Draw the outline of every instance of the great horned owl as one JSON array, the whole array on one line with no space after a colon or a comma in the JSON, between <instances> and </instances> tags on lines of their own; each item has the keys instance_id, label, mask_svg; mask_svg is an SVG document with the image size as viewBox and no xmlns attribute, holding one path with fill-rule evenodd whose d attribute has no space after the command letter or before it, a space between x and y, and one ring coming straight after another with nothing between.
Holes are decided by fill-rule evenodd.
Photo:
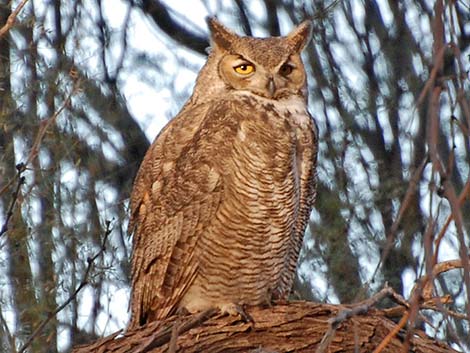
<instances>
[{"instance_id":1,"label":"great horned owl","mask_svg":"<svg viewBox=\"0 0 470 353\"><path fill-rule=\"evenodd\" d=\"M192 95L181 111L159 134L147 152L136 178L131 198L131 213L130 230L133 235L131 319L129 328L165 318L182 308L194 312L214 307L230 313L241 306L262 304L274 299L285 299L291 289L304 233L315 196L315 181L317 134L314 123L307 110L307 90L306 75L300 54L310 39L312 23L305 21L285 37L260 38L240 37L215 20L210 18L211 50L207 62L200 72Z\"/></svg>"}]
</instances>

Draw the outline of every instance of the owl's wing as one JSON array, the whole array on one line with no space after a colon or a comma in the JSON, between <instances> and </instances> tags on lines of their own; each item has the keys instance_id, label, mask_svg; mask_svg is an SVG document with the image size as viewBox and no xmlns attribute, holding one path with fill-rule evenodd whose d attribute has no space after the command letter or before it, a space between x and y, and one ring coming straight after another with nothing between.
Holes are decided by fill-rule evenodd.
<instances>
[{"instance_id":1,"label":"owl's wing","mask_svg":"<svg viewBox=\"0 0 470 353\"><path fill-rule=\"evenodd\" d=\"M197 263L194 259L196 246L201 230L206 228L219 203L218 180L215 188L211 194L194 198L189 205L171 211L157 208L152 204L153 195L145 195L146 200L140 207L140 220L135 233L133 260L133 317L141 323L162 319L173 313L182 297L192 282L197 270ZM176 198L184 195L175 195Z\"/></svg>"},{"instance_id":2,"label":"owl's wing","mask_svg":"<svg viewBox=\"0 0 470 353\"><path fill-rule=\"evenodd\" d=\"M179 302L195 277L197 269L196 253L197 249L196 244L202 231L208 226L216 211L220 202L221 179L219 175L210 165L210 152L196 145L200 139L195 136L199 131L201 120L200 113L192 111L191 119L184 119L184 115L176 118L165 128L152 145L143 161L135 182L133 193L131 197L131 212L130 229L133 233L131 322L129 328L136 327L146 322L162 319L172 314L176 309Z\"/></svg>"},{"instance_id":3,"label":"owl's wing","mask_svg":"<svg viewBox=\"0 0 470 353\"><path fill-rule=\"evenodd\" d=\"M299 213L295 224L295 228L289 249L286 266L287 270L283 272L281 279L281 287L284 290L281 296L288 296L293 284L295 276L299 254L302 246L305 231L316 195L316 171L318 143L318 132L314 119L310 117L308 128L303 129L297 133L298 154L297 155L297 169L299 172L300 186L299 184L300 204Z\"/></svg>"}]
</instances>

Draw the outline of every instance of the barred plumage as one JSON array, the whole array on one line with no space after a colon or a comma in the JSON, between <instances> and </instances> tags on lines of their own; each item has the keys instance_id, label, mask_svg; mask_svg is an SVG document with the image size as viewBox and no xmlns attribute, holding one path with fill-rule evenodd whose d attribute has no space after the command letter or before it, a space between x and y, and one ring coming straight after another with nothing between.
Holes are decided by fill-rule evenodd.
<instances>
[{"instance_id":1,"label":"barred plumage","mask_svg":"<svg viewBox=\"0 0 470 353\"><path fill-rule=\"evenodd\" d=\"M130 229L133 233L131 321L130 328L171 315L180 307L193 312L213 307L229 310L235 305L258 305L276 298L286 298L291 288L303 236L314 199L317 134L313 121L307 112L306 77L300 55L310 37L310 22L304 22L286 37L261 39L238 36L213 19L209 21L213 47L207 62L199 75L193 95L180 112L160 133L145 156L136 179L131 199L131 216Z\"/></svg>"}]
</instances>

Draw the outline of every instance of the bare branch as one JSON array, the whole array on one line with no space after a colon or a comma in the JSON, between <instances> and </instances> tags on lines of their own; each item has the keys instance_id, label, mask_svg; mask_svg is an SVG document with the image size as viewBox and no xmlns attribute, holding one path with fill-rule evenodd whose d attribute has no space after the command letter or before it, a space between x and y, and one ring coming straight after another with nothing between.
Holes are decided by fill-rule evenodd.
<instances>
[{"instance_id":1,"label":"bare branch","mask_svg":"<svg viewBox=\"0 0 470 353\"><path fill-rule=\"evenodd\" d=\"M9 16L6 23L5 24L1 29L0 27L0 38L4 36L13 26L20 11L21 11L28 1L29 0L22 0L20 4L17 7Z\"/></svg>"},{"instance_id":2,"label":"bare branch","mask_svg":"<svg viewBox=\"0 0 470 353\"><path fill-rule=\"evenodd\" d=\"M185 321L180 328L200 320L204 321L188 330L179 329L177 352L220 352L224 351L237 352L315 352L320 344L321 339L329 328L331 319L339 314L346 306L303 302L291 302L267 307L247 307L248 314L253 317L254 324L245 322L238 317L231 315L216 315L206 320L206 313L193 314L187 317L174 316L163 321L157 321L126 332L120 338L114 335L99 340L91 344L75 347L74 353L99 352L130 353L158 353L169 352L171 335L175 322L181 320ZM397 325L384 316L382 311L373 308L365 315L358 315L342 322L337 328L335 338L331 343L328 351L337 351L352 352L360 345L361 351L372 352L385 337L391 337L386 350L400 352L403 345L400 337L389 335ZM445 352L456 352L449 347L423 335L412 336L411 342L413 353ZM166 338L160 341L160 337Z\"/></svg>"},{"instance_id":3,"label":"bare branch","mask_svg":"<svg viewBox=\"0 0 470 353\"><path fill-rule=\"evenodd\" d=\"M404 328L407 323L409 315L409 311L405 311L404 315L402 317L399 322L397 326L395 326L391 332L385 337L373 352L374 353L379 353L383 351L394 337L398 334L400 330Z\"/></svg>"},{"instance_id":4,"label":"bare branch","mask_svg":"<svg viewBox=\"0 0 470 353\"><path fill-rule=\"evenodd\" d=\"M8 225L10 220L13 215L14 208L19 196L19 194L21 187L25 182L25 177L21 175L25 170L25 166L22 162L16 166L17 172L17 185L15 190L12 195L12 199L9 207L7 212L5 221L0 230L0 237L5 233L8 231Z\"/></svg>"},{"instance_id":5,"label":"bare branch","mask_svg":"<svg viewBox=\"0 0 470 353\"><path fill-rule=\"evenodd\" d=\"M64 303L59 306L52 312L48 314L47 318L40 323L31 335L18 352L23 353L30 345L34 340L42 331L47 324L61 311L70 303L75 300L78 294L88 283L88 279L95 260L103 254L106 249L106 243L108 238L112 231L111 222L107 220L106 224L106 228L102 242L101 247L97 253L92 257L87 259L88 264L84 274L83 278L78 286L75 290Z\"/></svg>"},{"instance_id":6,"label":"bare branch","mask_svg":"<svg viewBox=\"0 0 470 353\"><path fill-rule=\"evenodd\" d=\"M392 248L396 233L401 223L403 217L411 201L411 199L415 194L417 189L423 172L429 160L428 156L425 156L420 164L418 169L414 173L409 183L404 197L402 202L401 202L397 217L395 219L386 238L387 240L381 258L374 271L370 279L366 285L369 286L369 284L376 276L379 270L388 256L391 249Z\"/></svg>"},{"instance_id":7,"label":"bare branch","mask_svg":"<svg viewBox=\"0 0 470 353\"><path fill-rule=\"evenodd\" d=\"M203 55L207 55L205 50L209 47L209 43L207 39L196 34L188 30L174 21L166 6L157 0L149 1L151 0L143 0L143 11L152 17L156 25L160 27L160 29L180 44Z\"/></svg>"},{"instance_id":8,"label":"bare branch","mask_svg":"<svg viewBox=\"0 0 470 353\"><path fill-rule=\"evenodd\" d=\"M30 152L26 161L25 166L32 162L37 156L43 139L46 133L49 128L57 119L59 115L63 112L65 108L69 107L72 97L79 89L79 80L76 80L74 84L73 88L67 96L63 103L59 108L59 109L54 112L52 116L42 121L37 135L31 148ZM70 73L73 75L73 72Z\"/></svg>"},{"instance_id":9,"label":"bare branch","mask_svg":"<svg viewBox=\"0 0 470 353\"><path fill-rule=\"evenodd\" d=\"M388 297L396 301L401 306L404 308L408 308L409 304L390 287L386 284L384 288L373 296L361 302L354 304L349 308L341 310L336 316L328 320L329 324L329 328L325 333L319 346L316 351L316 353L322 353L327 352L333 338L334 338L337 327L345 321L355 316L365 314L374 306L384 298ZM396 335L393 335L387 340L389 341ZM403 308L402 312L405 312Z\"/></svg>"}]
</instances>

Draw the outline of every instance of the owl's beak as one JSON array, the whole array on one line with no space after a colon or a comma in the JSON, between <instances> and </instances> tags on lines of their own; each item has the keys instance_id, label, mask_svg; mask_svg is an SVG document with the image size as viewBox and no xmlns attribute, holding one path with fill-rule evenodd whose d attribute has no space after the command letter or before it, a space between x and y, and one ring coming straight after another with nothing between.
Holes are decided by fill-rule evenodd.
<instances>
[{"instance_id":1,"label":"owl's beak","mask_svg":"<svg viewBox=\"0 0 470 353\"><path fill-rule=\"evenodd\" d=\"M270 99L271 98L273 97L276 90L276 87L274 82L274 78L270 77L267 86L267 90L269 94Z\"/></svg>"}]
</instances>

